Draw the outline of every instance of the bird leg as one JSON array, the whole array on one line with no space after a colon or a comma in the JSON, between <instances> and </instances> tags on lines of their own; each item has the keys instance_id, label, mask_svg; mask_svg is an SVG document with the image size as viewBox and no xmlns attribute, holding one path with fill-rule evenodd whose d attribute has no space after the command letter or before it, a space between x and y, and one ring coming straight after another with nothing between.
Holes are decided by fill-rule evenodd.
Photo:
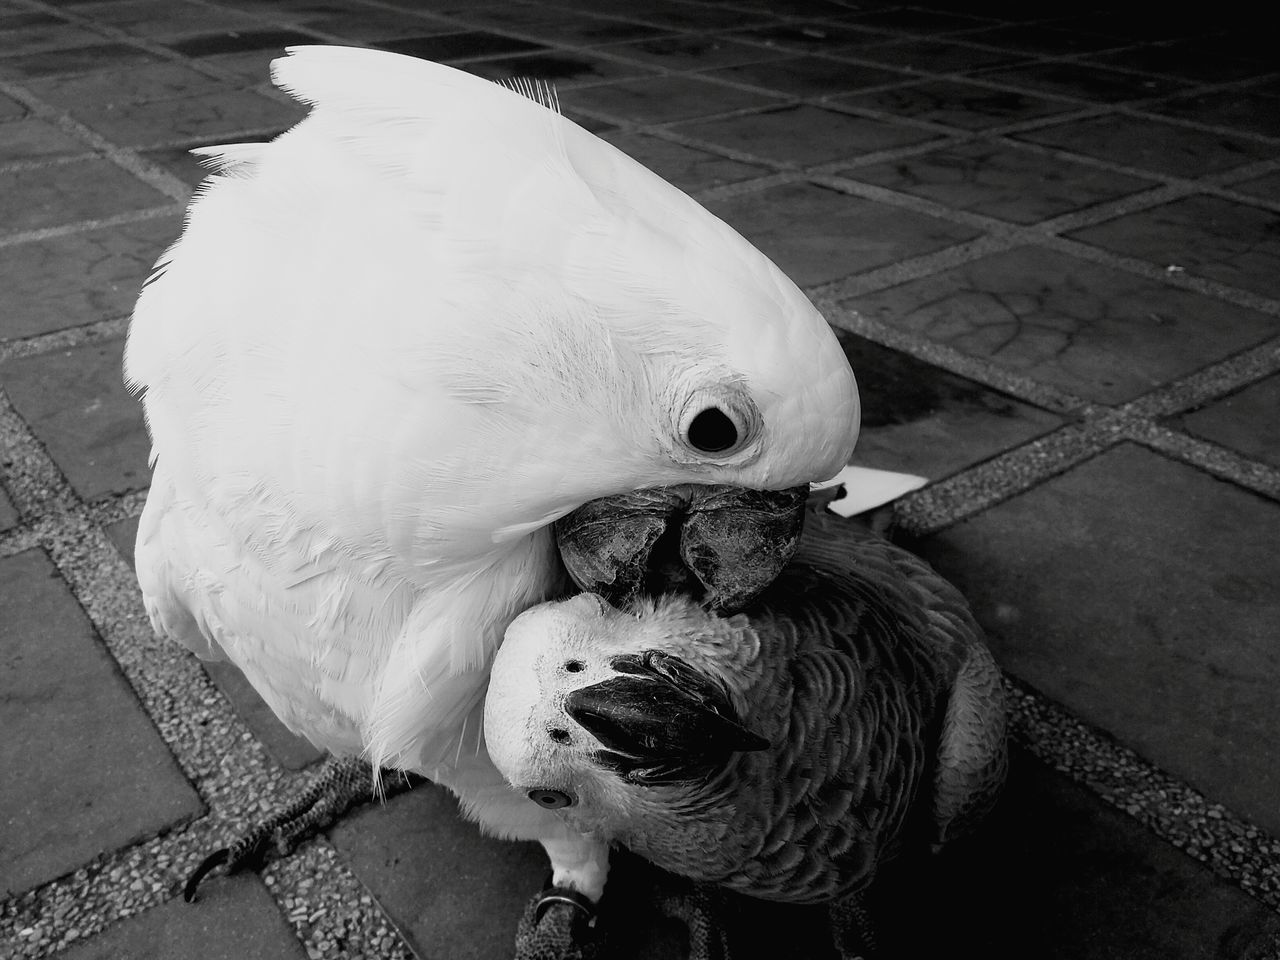
<instances>
[{"instance_id":1,"label":"bird leg","mask_svg":"<svg viewBox=\"0 0 1280 960\"><path fill-rule=\"evenodd\" d=\"M544 889L529 902L518 925L516 941L516 960L589 960L603 955L604 939L596 924L597 907L609 872L609 850L607 844L579 836L541 839L551 862L552 870Z\"/></svg>"},{"instance_id":2,"label":"bird leg","mask_svg":"<svg viewBox=\"0 0 1280 960\"><path fill-rule=\"evenodd\" d=\"M233 843L210 854L188 878L183 891L184 900L192 902L202 879L215 869L225 865L228 875L244 869L258 869L273 855L285 857L301 842L335 821L355 805L369 802L377 796L386 798L403 792L420 780L396 771L383 771L392 775L376 783L370 763L358 757L330 757L308 787L289 806L257 825Z\"/></svg>"}]
</instances>

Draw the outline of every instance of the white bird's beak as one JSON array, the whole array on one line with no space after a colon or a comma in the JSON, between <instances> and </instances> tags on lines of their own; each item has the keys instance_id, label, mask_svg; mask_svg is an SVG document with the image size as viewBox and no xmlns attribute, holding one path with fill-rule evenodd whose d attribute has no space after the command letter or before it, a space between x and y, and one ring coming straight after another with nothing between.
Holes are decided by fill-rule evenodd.
<instances>
[{"instance_id":1,"label":"white bird's beak","mask_svg":"<svg viewBox=\"0 0 1280 960\"><path fill-rule=\"evenodd\" d=\"M556 522L555 531L562 560L576 584L584 590L602 595L618 607L642 593L682 592L699 596L712 608L730 613L746 605L775 579L798 547L808 485L776 491L761 491L732 486L687 484L668 487L655 487L591 501Z\"/></svg>"}]
</instances>

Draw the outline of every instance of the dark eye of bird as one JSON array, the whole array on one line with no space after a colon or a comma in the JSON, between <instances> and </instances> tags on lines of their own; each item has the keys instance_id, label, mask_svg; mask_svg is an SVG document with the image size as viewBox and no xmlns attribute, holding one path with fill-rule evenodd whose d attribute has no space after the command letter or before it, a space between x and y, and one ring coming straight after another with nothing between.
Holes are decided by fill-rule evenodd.
<instances>
[{"instance_id":1,"label":"dark eye of bird","mask_svg":"<svg viewBox=\"0 0 1280 960\"><path fill-rule=\"evenodd\" d=\"M724 451L736 445L738 441L738 430L732 420L719 408L710 407L698 413L688 425L688 441L692 447L703 452L712 453Z\"/></svg>"},{"instance_id":2,"label":"dark eye of bird","mask_svg":"<svg viewBox=\"0 0 1280 960\"><path fill-rule=\"evenodd\" d=\"M566 807L572 805L574 800L571 796L563 792L549 789L535 789L528 792L529 798L539 805L547 809L554 809Z\"/></svg>"},{"instance_id":3,"label":"dark eye of bird","mask_svg":"<svg viewBox=\"0 0 1280 960\"><path fill-rule=\"evenodd\" d=\"M570 739L570 735L568 731L560 728L551 728L548 732L551 739L560 743L567 743Z\"/></svg>"},{"instance_id":4,"label":"dark eye of bird","mask_svg":"<svg viewBox=\"0 0 1280 960\"><path fill-rule=\"evenodd\" d=\"M581 672L586 668L582 661L576 660L565 661L564 668L567 672L574 673Z\"/></svg>"}]
</instances>

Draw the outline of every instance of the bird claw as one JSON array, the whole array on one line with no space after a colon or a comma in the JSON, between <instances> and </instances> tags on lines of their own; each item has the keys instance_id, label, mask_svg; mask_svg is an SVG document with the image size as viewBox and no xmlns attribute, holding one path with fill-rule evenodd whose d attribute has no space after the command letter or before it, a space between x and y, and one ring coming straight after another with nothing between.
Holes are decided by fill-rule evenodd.
<instances>
[{"instance_id":1,"label":"bird claw","mask_svg":"<svg viewBox=\"0 0 1280 960\"><path fill-rule=\"evenodd\" d=\"M370 800L380 793L384 798L404 791L414 782L398 774L378 785L368 762L355 757L329 759L314 780L288 807L256 826L229 846L220 849L207 856L190 875L183 888L183 897L186 902L194 901L200 882L209 874L223 865L227 874L260 867L270 858L287 856L304 840L335 821L353 806Z\"/></svg>"},{"instance_id":2,"label":"bird claw","mask_svg":"<svg viewBox=\"0 0 1280 960\"><path fill-rule=\"evenodd\" d=\"M602 933L595 927L596 907L586 896L567 888L552 886L544 890L530 900L518 925L515 948L515 960L597 960L604 956Z\"/></svg>"}]
</instances>

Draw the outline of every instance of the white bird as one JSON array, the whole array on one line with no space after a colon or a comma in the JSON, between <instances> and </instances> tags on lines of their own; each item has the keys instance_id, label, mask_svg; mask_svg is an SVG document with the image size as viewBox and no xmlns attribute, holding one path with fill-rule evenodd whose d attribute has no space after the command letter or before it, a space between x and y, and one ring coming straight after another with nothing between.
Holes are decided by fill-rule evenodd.
<instances>
[{"instance_id":1,"label":"white bird","mask_svg":"<svg viewBox=\"0 0 1280 960\"><path fill-rule=\"evenodd\" d=\"M830 328L797 287L748 242L677 189L548 107L501 85L415 58L362 49L305 46L272 63L273 81L312 108L307 118L272 142L209 148L219 170L193 200L182 236L165 254L135 307L125 358L126 380L143 397L155 471L136 542L138 577L153 626L203 656L233 660L286 725L329 751L428 776L455 791L465 813L497 836L542 840L559 886L598 898L607 872L607 849L509 790L485 753L480 721L489 666L507 624L521 611L562 591L566 582L549 527L586 501L674 484L693 507L714 491L712 513L743 489L779 492L831 476L848 461L857 434L859 405L854 376ZM735 575L735 600L766 584L778 560L761 550L761 571L751 586L751 557ZM696 570L714 603L722 570ZM697 543L699 556L715 555L720 532ZM767 496L734 514L777 510Z\"/></svg>"}]
</instances>

